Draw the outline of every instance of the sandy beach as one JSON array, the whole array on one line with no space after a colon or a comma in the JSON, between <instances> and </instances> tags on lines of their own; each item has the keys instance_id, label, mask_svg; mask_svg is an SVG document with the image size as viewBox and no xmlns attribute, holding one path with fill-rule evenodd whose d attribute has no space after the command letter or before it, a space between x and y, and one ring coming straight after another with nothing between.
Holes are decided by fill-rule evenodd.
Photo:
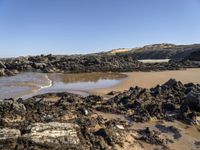
<instances>
[{"instance_id":1,"label":"sandy beach","mask_svg":"<svg viewBox=\"0 0 200 150\"><path fill-rule=\"evenodd\" d=\"M89 92L93 94L97 94L102 95L109 93L111 91L122 91L127 90L131 87L137 86L145 88L150 88L155 86L159 84L163 84L164 83L171 78L173 78L182 82L183 83L187 83L191 82L196 83L200 83L200 69L198 68L192 68L194 69L180 70L167 71L155 72L133 72L125 73L128 77L123 79L120 83L114 86L108 87L110 88L105 88L90 90Z\"/></svg>"}]
</instances>

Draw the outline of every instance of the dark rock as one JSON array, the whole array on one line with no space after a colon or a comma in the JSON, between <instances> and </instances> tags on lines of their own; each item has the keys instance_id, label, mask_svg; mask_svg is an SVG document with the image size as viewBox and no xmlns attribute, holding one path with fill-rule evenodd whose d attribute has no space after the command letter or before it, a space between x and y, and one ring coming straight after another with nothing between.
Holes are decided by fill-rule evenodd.
<instances>
[{"instance_id":1,"label":"dark rock","mask_svg":"<svg viewBox=\"0 0 200 150\"><path fill-rule=\"evenodd\" d=\"M138 133L139 133L139 137L136 139L144 141L151 144L160 145L164 145L164 140L159 137L160 133L156 131L152 130L152 132L148 127L145 129L139 130Z\"/></svg>"},{"instance_id":2,"label":"dark rock","mask_svg":"<svg viewBox=\"0 0 200 150\"><path fill-rule=\"evenodd\" d=\"M115 142L116 144L118 140L116 135L108 129L104 128L102 128L98 130L95 134L99 136L103 137L104 141L110 146L114 146Z\"/></svg>"},{"instance_id":3,"label":"dark rock","mask_svg":"<svg viewBox=\"0 0 200 150\"><path fill-rule=\"evenodd\" d=\"M163 125L157 124L156 127L157 128L162 132L165 133L170 133L170 132L174 134L174 136L173 134L174 139L178 139L182 137L181 132L180 134L180 130L173 126L169 126L167 127Z\"/></svg>"},{"instance_id":4,"label":"dark rock","mask_svg":"<svg viewBox=\"0 0 200 150\"><path fill-rule=\"evenodd\" d=\"M163 103L162 105L162 109L166 110L167 111L174 111L176 108L175 104L169 102L167 103Z\"/></svg>"},{"instance_id":5,"label":"dark rock","mask_svg":"<svg viewBox=\"0 0 200 150\"><path fill-rule=\"evenodd\" d=\"M200 112L200 91L193 90L189 92L184 99L184 103L189 106L191 110L195 110Z\"/></svg>"},{"instance_id":6,"label":"dark rock","mask_svg":"<svg viewBox=\"0 0 200 150\"><path fill-rule=\"evenodd\" d=\"M121 92L114 91L109 92L107 95L116 95L120 93Z\"/></svg>"}]
</instances>

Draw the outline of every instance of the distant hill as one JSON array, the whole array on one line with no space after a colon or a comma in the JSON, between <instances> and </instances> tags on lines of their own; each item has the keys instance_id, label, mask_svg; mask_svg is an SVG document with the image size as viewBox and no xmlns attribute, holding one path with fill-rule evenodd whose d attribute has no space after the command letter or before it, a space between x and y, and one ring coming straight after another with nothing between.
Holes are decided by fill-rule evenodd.
<instances>
[{"instance_id":1,"label":"distant hill","mask_svg":"<svg viewBox=\"0 0 200 150\"><path fill-rule=\"evenodd\" d=\"M108 52L107 53L107 54L124 55L128 54L130 56L135 59L180 59L189 57L190 54L196 51L200 51L200 44L186 45L180 45L168 44L162 43L164 44L160 44L148 45L140 48L136 48L128 49L124 48L112 50Z\"/></svg>"}]
</instances>

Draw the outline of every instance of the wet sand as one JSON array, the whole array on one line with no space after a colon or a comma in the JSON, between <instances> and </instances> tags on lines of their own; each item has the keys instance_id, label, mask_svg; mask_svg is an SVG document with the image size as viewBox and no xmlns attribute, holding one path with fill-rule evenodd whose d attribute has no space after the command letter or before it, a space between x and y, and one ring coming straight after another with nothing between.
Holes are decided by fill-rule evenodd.
<instances>
[{"instance_id":1,"label":"wet sand","mask_svg":"<svg viewBox=\"0 0 200 150\"><path fill-rule=\"evenodd\" d=\"M200 83L200 68L193 68L193 69L169 71L151 72L135 72L123 73L129 77L125 78L118 84L108 88L101 88L88 91L93 94L104 95L110 92L111 91L122 91L127 90L131 87L137 86L145 88L149 88L154 87L159 84L162 84L169 80L171 78L173 78L182 82L185 83L193 82L194 83Z\"/></svg>"},{"instance_id":2,"label":"wet sand","mask_svg":"<svg viewBox=\"0 0 200 150\"><path fill-rule=\"evenodd\" d=\"M129 141L128 146L126 146L127 143L125 142L125 147L122 149L140 149L147 150L152 149L150 150L159 149L164 149L158 145L155 145L149 144L143 141L136 141L140 143L139 145L137 143L133 143L134 147L130 144L131 142L135 141L134 136L136 136L136 131L149 127L151 130L155 130L156 131L161 132L160 138L161 137L164 139L169 139L173 142L170 142L166 143L166 144L170 150L188 150L193 149L195 150L199 148L195 143L199 141L200 139L200 133L199 128L200 130L200 125L188 125L183 123L179 121L175 121L171 122L170 121L158 120L154 118L153 117L151 121L139 123L133 122L129 122L123 115L108 113L106 113L95 111L96 114L101 115L104 119L109 120L115 119L118 120L123 120L121 121L127 120L131 126L130 129L132 129L132 132L127 133L126 140ZM176 131L170 130L170 126L178 130ZM120 150L123 148L119 148ZM141 145L142 143L142 148Z\"/></svg>"}]
</instances>

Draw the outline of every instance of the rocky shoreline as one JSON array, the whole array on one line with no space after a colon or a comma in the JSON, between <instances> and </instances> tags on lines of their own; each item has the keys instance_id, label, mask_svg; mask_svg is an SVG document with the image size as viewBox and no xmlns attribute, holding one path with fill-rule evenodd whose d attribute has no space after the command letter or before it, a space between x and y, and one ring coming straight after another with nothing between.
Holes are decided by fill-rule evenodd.
<instances>
[{"instance_id":1,"label":"rocky shoreline","mask_svg":"<svg viewBox=\"0 0 200 150\"><path fill-rule=\"evenodd\" d=\"M200 132L199 122L200 108L200 85L191 83L187 84L182 84L181 82L171 79L167 82L150 89L146 89L138 87L132 87L128 90L120 93L116 92L107 93L112 97L107 99L99 96L91 95L87 97L82 97L78 95L67 93L51 93L35 96L26 100L18 99L10 99L0 100L0 149L6 150L9 149L17 150L24 149L85 149L104 149L108 150L119 149L142 149L144 143L154 145L158 148L169 149L168 143L173 143L177 139L181 138L181 133L176 127L170 126L165 126L160 124L155 126L161 131L156 131L148 127L145 127L139 130L133 130L132 128L136 122L148 122L153 119L172 122L177 121L177 120L187 125L197 125L197 132ZM162 132L170 132L174 134L172 139L162 136ZM100 113L121 116L120 118L108 118ZM198 141L194 141L194 145L198 146Z\"/></svg>"},{"instance_id":2,"label":"rocky shoreline","mask_svg":"<svg viewBox=\"0 0 200 150\"><path fill-rule=\"evenodd\" d=\"M120 72L143 71L153 71L172 70L176 70L188 68L200 68L200 61L192 61L192 57L187 58L189 59L171 60L169 62L161 63L145 64L136 60L132 55L125 54L115 55L101 54L79 55L74 55L69 56L65 55L59 56L55 56L50 54L50 55L31 56L27 57L22 57L6 59L0 59L0 76L5 76L14 75L23 72L33 72L56 73L76 73L99 72ZM196 58L195 56L195 60L197 60Z\"/></svg>"}]
</instances>

